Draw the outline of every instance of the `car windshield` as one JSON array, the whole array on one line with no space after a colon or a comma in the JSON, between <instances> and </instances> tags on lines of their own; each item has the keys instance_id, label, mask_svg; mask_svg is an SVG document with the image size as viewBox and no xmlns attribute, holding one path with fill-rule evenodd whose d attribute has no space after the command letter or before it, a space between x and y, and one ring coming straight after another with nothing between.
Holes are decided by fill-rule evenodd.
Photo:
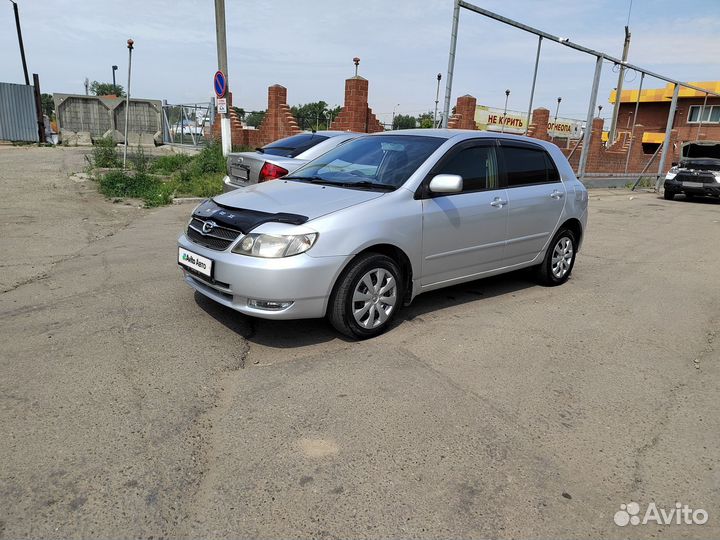
<instances>
[{"instance_id":1,"label":"car windshield","mask_svg":"<svg viewBox=\"0 0 720 540\"><path fill-rule=\"evenodd\" d=\"M328 139L327 136L314 133L305 133L278 140L263 147L259 151L264 154L293 158L323 141Z\"/></svg>"},{"instance_id":2,"label":"car windshield","mask_svg":"<svg viewBox=\"0 0 720 540\"><path fill-rule=\"evenodd\" d=\"M381 135L355 139L330 151L297 170L285 179L367 189L395 189L401 186L417 169L446 139L436 137L403 135Z\"/></svg>"}]
</instances>

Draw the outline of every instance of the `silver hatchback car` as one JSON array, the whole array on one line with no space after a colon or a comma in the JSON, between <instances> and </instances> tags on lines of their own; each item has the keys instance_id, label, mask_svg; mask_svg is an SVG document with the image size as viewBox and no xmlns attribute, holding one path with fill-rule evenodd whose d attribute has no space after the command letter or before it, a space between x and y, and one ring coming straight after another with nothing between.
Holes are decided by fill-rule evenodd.
<instances>
[{"instance_id":1,"label":"silver hatchback car","mask_svg":"<svg viewBox=\"0 0 720 540\"><path fill-rule=\"evenodd\" d=\"M189 285L207 297L247 315L272 319L327 318L336 329L351 338L369 338L384 332L402 305L408 305L418 293L532 266L541 283L555 286L569 279L587 222L588 194L555 144L518 136L472 131L422 129L373 134L347 142L280 179L236 190L203 202L193 212L186 232L179 237L178 262Z\"/></svg>"}]
</instances>

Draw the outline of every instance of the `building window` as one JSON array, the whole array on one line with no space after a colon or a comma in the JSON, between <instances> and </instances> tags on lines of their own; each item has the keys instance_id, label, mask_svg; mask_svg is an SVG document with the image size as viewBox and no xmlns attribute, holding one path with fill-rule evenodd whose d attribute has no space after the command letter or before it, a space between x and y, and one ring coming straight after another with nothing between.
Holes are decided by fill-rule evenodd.
<instances>
[{"instance_id":1,"label":"building window","mask_svg":"<svg viewBox=\"0 0 720 540\"><path fill-rule=\"evenodd\" d=\"M688 123L700 123L701 119L701 110L702 112L702 123L720 123L720 105L708 106L703 109L703 107L699 105L694 105L689 108L688 119Z\"/></svg>"}]
</instances>

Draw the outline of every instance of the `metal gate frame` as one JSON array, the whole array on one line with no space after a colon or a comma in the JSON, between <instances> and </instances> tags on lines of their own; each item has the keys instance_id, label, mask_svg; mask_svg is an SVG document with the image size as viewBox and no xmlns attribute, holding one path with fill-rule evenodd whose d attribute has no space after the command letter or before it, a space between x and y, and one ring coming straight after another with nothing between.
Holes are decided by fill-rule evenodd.
<instances>
[{"instance_id":1,"label":"metal gate frame","mask_svg":"<svg viewBox=\"0 0 720 540\"><path fill-rule=\"evenodd\" d=\"M606 60L626 69L630 69L642 74L643 80L645 75L674 84L674 90L667 122L661 157L656 180L656 190L659 189L660 180L664 173L665 165L680 87L685 87L705 94L705 99L709 95L720 97L718 93L677 80L621 60L606 53L594 50L572 42L567 38L558 37L462 0L454 0L454 5L444 104L443 127L447 128L450 109L454 66L455 62L460 9L464 9L538 36L538 44L530 100L529 111L531 112L540 57L540 53L543 40L548 40L595 57L596 61L593 82L591 90L582 149L578 169L578 177L583 180L586 174L587 159L591 140L590 129L594 115L603 62ZM634 131L637 115L633 115L632 132ZM641 96L638 91L637 108Z\"/></svg>"}]
</instances>

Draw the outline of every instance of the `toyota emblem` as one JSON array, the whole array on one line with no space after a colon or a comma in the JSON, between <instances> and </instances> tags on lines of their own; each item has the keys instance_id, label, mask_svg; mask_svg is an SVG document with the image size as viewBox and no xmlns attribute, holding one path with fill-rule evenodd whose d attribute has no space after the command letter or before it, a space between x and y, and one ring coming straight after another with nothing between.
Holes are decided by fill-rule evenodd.
<instances>
[{"instance_id":1,"label":"toyota emblem","mask_svg":"<svg viewBox=\"0 0 720 540\"><path fill-rule=\"evenodd\" d=\"M214 228L218 226L214 221L209 220L204 222L202 228L202 232L206 234L210 233Z\"/></svg>"}]
</instances>

